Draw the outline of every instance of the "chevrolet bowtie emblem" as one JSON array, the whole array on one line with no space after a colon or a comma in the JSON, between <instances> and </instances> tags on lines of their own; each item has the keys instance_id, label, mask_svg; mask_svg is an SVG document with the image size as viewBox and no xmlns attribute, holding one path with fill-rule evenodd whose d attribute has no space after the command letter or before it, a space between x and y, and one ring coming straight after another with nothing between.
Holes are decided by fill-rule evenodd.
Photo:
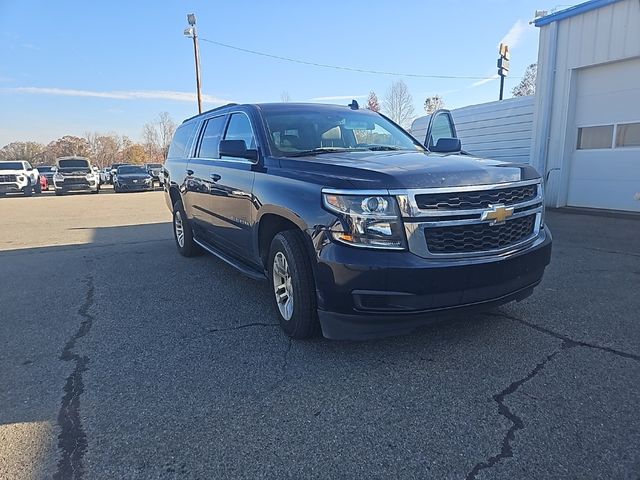
<instances>
[{"instance_id":1,"label":"chevrolet bowtie emblem","mask_svg":"<svg viewBox=\"0 0 640 480\"><path fill-rule=\"evenodd\" d=\"M507 218L512 216L514 212L514 207L506 207L503 205L489 205L490 209L483 212L482 215L481 220L485 221L488 220L493 220L490 224L491 226L504 224Z\"/></svg>"}]
</instances>

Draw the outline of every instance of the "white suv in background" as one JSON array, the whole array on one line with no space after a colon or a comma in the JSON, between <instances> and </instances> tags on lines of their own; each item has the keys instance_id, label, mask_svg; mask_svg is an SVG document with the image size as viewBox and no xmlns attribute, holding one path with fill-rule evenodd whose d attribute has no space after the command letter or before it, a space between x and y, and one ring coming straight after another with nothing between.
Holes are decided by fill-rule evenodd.
<instances>
[{"instance_id":1,"label":"white suv in background","mask_svg":"<svg viewBox=\"0 0 640 480\"><path fill-rule=\"evenodd\" d=\"M32 167L30 163L26 161L0 161L0 196L9 193L22 193L26 196L30 196L34 193L41 193L40 176L38 170Z\"/></svg>"}]
</instances>

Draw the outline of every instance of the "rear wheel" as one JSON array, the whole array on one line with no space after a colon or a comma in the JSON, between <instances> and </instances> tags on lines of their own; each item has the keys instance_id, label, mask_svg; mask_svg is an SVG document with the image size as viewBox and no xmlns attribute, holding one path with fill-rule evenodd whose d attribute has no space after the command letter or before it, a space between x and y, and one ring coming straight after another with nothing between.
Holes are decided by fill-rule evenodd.
<instances>
[{"instance_id":1,"label":"rear wheel","mask_svg":"<svg viewBox=\"0 0 640 480\"><path fill-rule=\"evenodd\" d=\"M284 332L293 338L302 339L313 337L319 332L319 324L317 316L316 293L311 262L305 247L303 233L296 230L289 230L277 234L272 241L269 256L269 278L274 294L280 325Z\"/></svg>"},{"instance_id":2,"label":"rear wheel","mask_svg":"<svg viewBox=\"0 0 640 480\"><path fill-rule=\"evenodd\" d=\"M192 257L204 253L200 246L195 243L193 235L193 230L185 212L181 202L177 201L174 205L173 212L173 230L177 248L180 254L186 257Z\"/></svg>"}]
</instances>

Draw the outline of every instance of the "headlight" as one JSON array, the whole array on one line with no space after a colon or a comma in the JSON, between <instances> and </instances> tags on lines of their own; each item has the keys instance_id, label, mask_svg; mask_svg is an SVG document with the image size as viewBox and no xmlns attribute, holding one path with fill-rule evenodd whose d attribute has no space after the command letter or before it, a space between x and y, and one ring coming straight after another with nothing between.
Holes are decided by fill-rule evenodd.
<instances>
[{"instance_id":1,"label":"headlight","mask_svg":"<svg viewBox=\"0 0 640 480\"><path fill-rule=\"evenodd\" d=\"M59 173L55 173L53 177L54 180L59 181L63 181L64 179L63 175Z\"/></svg>"},{"instance_id":2,"label":"headlight","mask_svg":"<svg viewBox=\"0 0 640 480\"><path fill-rule=\"evenodd\" d=\"M395 199L389 196L371 195L353 195L335 194L328 192L323 194L323 201L325 208L336 214L339 220L331 227L331 235L338 241L354 246L387 249L401 250L405 248L405 242L402 224Z\"/></svg>"},{"instance_id":3,"label":"headlight","mask_svg":"<svg viewBox=\"0 0 640 480\"><path fill-rule=\"evenodd\" d=\"M90 173L86 175L86 180L92 180L94 179L94 175Z\"/></svg>"},{"instance_id":4,"label":"headlight","mask_svg":"<svg viewBox=\"0 0 640 480\"><path fill-rule=\"evenodd\" d=\"M23 182L25 179L25 177L21 175L17 175L16 179L20 182Z\"/></svg>"}]
</instances>

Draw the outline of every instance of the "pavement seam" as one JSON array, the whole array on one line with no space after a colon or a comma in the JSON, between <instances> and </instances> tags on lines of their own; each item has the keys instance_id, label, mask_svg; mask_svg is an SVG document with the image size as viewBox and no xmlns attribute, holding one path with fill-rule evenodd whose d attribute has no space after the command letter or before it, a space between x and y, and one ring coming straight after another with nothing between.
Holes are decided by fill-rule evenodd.
<instances>
[{"instance_id":1,"label":"pavement seam","mask_svg":"<svg viewBox=\"0 0 640 480\"><path fill-rule=\"evenodd\" d=\"M485 313L484 316L501 317L511 320L526 326L539 332L550 336L565 342L573 344L576 346L600 350L618 356L640 362L640 355L633 354L612 348L578 340L573 339L565 335L560 333L508 314L500 312L501 313Z\"/></svg>"},{"instance_id":2,"label":"pavement seam","mask_svg":"<svg viewBox=\"0 0 640 480\"><path fill-rule=\"evenodd\" d=\"M83 475L83 467L82 460L88 445L86 435L80 419L80 397L84 391L83 374L87 369L89 357L74 352L76 341L88 334L95 319L89 312L94 302L94 278L90 275L86 279L87 289L85 300L78 310L82 320L78 329L65 344L59 359L66 362L75 362L75 367L66 380L64 388L65 395L63 397L57 420L61 430L58 439L58 446L62 454L57 466L57 470L53 476L54 480L71 479L81 479Z\"/></svg>"}]
</instances>

